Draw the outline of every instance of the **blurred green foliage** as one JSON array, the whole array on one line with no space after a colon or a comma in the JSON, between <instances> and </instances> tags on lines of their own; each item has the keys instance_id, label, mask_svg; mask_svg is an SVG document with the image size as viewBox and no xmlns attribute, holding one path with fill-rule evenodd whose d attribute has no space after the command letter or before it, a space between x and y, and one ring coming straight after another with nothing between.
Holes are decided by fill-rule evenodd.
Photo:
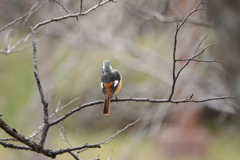
<instances>
[{"instance_id":1,"label":"blurred green foliage","mask_svg":"<svg viewBox=\"0 0 240 160\"><path fill-rule=\"evenodd\" d=\"M33 68L32 55L30 51L26 50L27 51L17 54L15 54L7 56L1 55L0 62L0 74L1 72L0 81L0 100L0 106L2 106L0 110L1 114L2 114L4 119L11 124L18 124L18 126L20 114L24 114L24 110L28 109L27 108L26 105L34 90L36 86L33 75Z\"/></svg>"}]
</instances>

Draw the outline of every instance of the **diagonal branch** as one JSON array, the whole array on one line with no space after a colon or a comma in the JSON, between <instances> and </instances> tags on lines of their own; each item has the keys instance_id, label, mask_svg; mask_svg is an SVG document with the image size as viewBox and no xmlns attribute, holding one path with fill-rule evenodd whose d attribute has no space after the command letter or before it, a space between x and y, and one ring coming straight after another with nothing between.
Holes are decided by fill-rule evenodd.
<instances>
[{"instance_id":1,"label":"diagonal branch","mask_svg":"<svg viewBox=\"0 0 240 160\"><path fill-rule=\"evenodd\" d=\"M131 123L127 125L122 129L118 131L116 131L118 132L114 134L105 140L101 142L97 143L97 144L101 145L99 144L106 144L110 143L113 139L123 132L131 126L137 123L140 119L139 117L138 119Z\"/></svg>"},{"instance_id":2,"label":"diagonal branch","mask_svg":"<svg viewBox=\"0 0 240 160\"><path fill-rule=\"evenodd\" d=\"M185 25L185 23L193 13L196 13L194 12L205 10L203 9L199 9L199 6L203 4L204 4L203 1L204 0L200 0L200 1L194 9L189 13L187 15L182 21L178 27L178 32L183 25L184 23Z\"/></svg>"},{"instance_id":3,"label":"diagonal branch","mask_svg":"<svg viewBox=\"0 0 240 160\"><path fill-rule=\"evenodd\" d=\"M61 6L66 13L70 14L70 13L62 3L58 0L54 0L54 2L55 2Z\"/></svg>"},{"instance_id":4,"label":"diagonal branch","mask_svg":"<svg viewBox=\"0 0 240 160\"><path fill-rule=\"evenodd\" d=\"M80 11L74 14L70 14L63 16L50 19L37 24L33 27L33 30L37 30L40 27L53 22L57 22L65 19L71 18L75 18L81 15L82 16L86 15L91 12L100 7L109 2L114 2L111 0L104 0L106 1L101 1L103 2L99 3L91 8L84 12L80 12Z\"/></svg>"},{"instance_id":5,"label":"diagonal branch","mask_svg":"<svg viewBox=\"0 0 240 160\"><path fill-rule=\"evenodd\" d=\"M217 44L219 43L213 43L208 45L203 49L202 50L202 51L196 55L191 57L185 64L181 67L176 76L176 78L177 80L179 76L183 69L193 60L197 57L201 55L203 52L204 54L204 51L208 48ZM178 61L177 59L176 61Z\"/></svg>"},{"instance_id":6,"label":"diagonal branch","mask_svg":"<svg viewBox=\"0 0 240 160\"><path fill-rule=\"evenodd\" d=\"M99 145L104 144L108 144L109 143L120 134L130 127L131 126L136 124L140 119L139 117L138 119L131 123L130 123L127 125L122 129L117 131L118 132L112 135L106 139L98 143L95 143ZM86 149L82 150L76 152L79 153L83 151L88 150Z\"/></svg>"},{"instance_id":7,"label":"diagonal branch","mask_svg":"<svg viewBox=\"0 0 240 160\"><path fill-rule=\"evenodd\" d=\"M45 149L41 146L33 141L30 140L25 137L21 134L17 132L14 128L11 127L5 122L0 118L0 127L8 134L16 139L20 142L30 147L31 148L27 148L21 147L22 149L31 150L36 152L41 153L49 157L55 158L55 156L51 150L47 149ZM3 142L0 143L5 145L7 144Z\"/></svg>"},{"instance_id":8,"label":"diagonal branch","mask_svg":"<svg viewBox=\"0 0 240 160\"><path fill-rule=\"evenodd\" d=\"M57 107L54 112L55 113L53 113L49 116L49 120L53 118L55 116L61 111L65 108L70 105L74 102L80 98L81 97L76 97L78 98L75 98L66 104L65 104L61 106L60 105L59 103ZM43 124L39 126L37 130L35 130L31 136L27 138L31 139L35 139L36 136L39 135L39 134L42 130L44 126L44 122ZM59 102L60 104L60 101Z\"/></svg>"},{"instance_id":9,"label":"diagonal branch","mask_svg":"<svg viewBox=\"0 0 240 160\"><path fill-rule=\"evenodd\" d=\"M97 100L99 101L95 101L83 104L84 105L81 105L74 109L70 111L64 115L57 119L52 122L49 123L50 127L51 126L55 125L59 123L74 113L83 109L84 108L91 106L92 106L103 103L103 100Z\"/></svg>"},{"instance_id":10,"label":"diagonal branch","mask_svg":"<svg viewBox=\"0 0 240 160\"><path fill-rule=\"evenodd\" d=\"M20 21L24 21L22 22L27 23L28 18L36 11L50 1L48 0L42 3L41 1L39 1L32 5L32 6L29 11L24 14L18 18L2 27L1 29L0 27L0 32L4 31L6 29L11 26Z\"/></svg>"},{"instance_id":11,"label":"diagonal branch","mask_svg":"<svg viewBox=\"0 0 240 160\"><path fill-rule=\"evenodd\" d=\"M79 155L74 154L76 153L70 152L68 153L73 156L73 158L77 160L82 160L77 156Z\"/></svg>"}]
</instances>

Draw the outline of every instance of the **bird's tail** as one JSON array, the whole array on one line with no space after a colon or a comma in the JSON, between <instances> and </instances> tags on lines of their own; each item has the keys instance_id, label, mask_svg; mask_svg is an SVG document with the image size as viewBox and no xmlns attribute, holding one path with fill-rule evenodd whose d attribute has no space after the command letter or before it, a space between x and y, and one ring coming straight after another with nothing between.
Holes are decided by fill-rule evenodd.
<instances>
[{"instance_id":1,"label":"bird's tail","mask_svg":"<svg viewBox=\"0 0 240 160\"><path fill-rule=\"evenodd\" d=\"M104 99L103 110L103 114L105 115L109 115L110 113L110 103L111 99L107 98L108 99Z\"/></svg>"}]
</instances>

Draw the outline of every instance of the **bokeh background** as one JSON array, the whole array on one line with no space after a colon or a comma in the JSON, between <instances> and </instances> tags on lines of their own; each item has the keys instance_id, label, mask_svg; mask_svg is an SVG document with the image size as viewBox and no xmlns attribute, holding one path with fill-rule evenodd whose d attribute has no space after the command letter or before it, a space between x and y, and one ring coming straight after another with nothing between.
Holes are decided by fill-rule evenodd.
<instances>
[{"instance_id":1,"label":"bokeh background","mask_svg":"<svg viewBox=\"0 0 240 160\"><path fill-rule=\"evenodd\" d=\"M113 67L119 71L123 78L123 87L118 97L131 97L161 99L167 99L170 95L172 83L172 58L174 37L176 26L181 21L164 22L157 18L157 13L167 17L177 16L184 17L200 2L195 0L120 0L115 3L109 3L78 19L73 18L49 24L39 29L36 35L37 41L39 75L46 98L49 103L49 110L52 114L56 108L71 103L56 116L60 116L82 104L97 100L103 99L100 86L100 82L102 62L107 59L111 61ZM137 102L125 102L111 103L111 114L107 116L102 115L102 105L97 105L86 108L72 115L61 124L50 129L45 147L52 149L69 147L68 143L61 138L59 128L64 127L66 135L73 146L79 146L87 143L92 144L102 141L122 128L140 117L140 121L121 134L110 143L99 149L90 149L78 155L85 160L98 158L102 159L127 160L143 160L147 159L156 160L162 159L193 160L238 160L240 156L239 122L238 105L235 100L220 100L201 103L169 104L156 104ZM202 24L185 23L179 33L176 56L178 58L189 58L205 36L209 34L202 44L201 49L212 43L221 42L221 44L209 48L201 55L199 59L213 60L217 59L223 63L211 62L191 62L182 72L177 82L173 99L179 100L188 98L193 94L194 99L202 99L233 95L238 97L239 79L239 18L239 1L204 1L200 8L209 9L196 12L190 18L196 20ZM56 2L50 1L32 15L26 24L21 21L1 32L0 77L0 113L5 121L19 132L26 136L30 136L43 122L43 110L33 73L33 63L31 43L31 38L14 49L12 53L7 54L3 53L10 47L30 33L30 27L45 20L67 14L65 10ZM0 0L0 23L1 27L26 13L36 1ZM0 158L7 160L46 160L50 158L31 152L19 151L0 147ZM61 2L70 13L78 13L80 1L76 0L72 1L62 0ZM97 4L96 0L83 1L83 11ZM55 158L59 160L64 160L72 158L68 153ZM185 62L178 62L176 67L177 72ZM0 137L5 138L9 137L0 129ZM208 24L216 24L212 26Z\"/></svg>"}]
</instances>

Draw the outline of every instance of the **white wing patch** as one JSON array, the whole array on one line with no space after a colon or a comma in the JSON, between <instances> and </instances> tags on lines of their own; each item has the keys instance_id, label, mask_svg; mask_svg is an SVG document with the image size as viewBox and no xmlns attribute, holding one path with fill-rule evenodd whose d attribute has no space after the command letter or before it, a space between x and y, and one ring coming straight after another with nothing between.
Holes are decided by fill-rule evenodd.
<instances>
[{"instance_id":1,"label":"white wing patch","mask_svg":"<svg viewBox=\"0 0 240 160\"><path fill-rule=\"evenodd\" d=\"M116 87L118 85L119 81L117 80L115 80L114 83L114 87Z\"/></svg>"},{"instance_id":2,"label":"white wing patch","mask_svg":"<svg viewBox=\"0 0 240 160\"><path fill-rule=\"evenodd\" d=\"M103 88L103 82L101 82L101 88Z\"/></svg>"}]
</instances>

